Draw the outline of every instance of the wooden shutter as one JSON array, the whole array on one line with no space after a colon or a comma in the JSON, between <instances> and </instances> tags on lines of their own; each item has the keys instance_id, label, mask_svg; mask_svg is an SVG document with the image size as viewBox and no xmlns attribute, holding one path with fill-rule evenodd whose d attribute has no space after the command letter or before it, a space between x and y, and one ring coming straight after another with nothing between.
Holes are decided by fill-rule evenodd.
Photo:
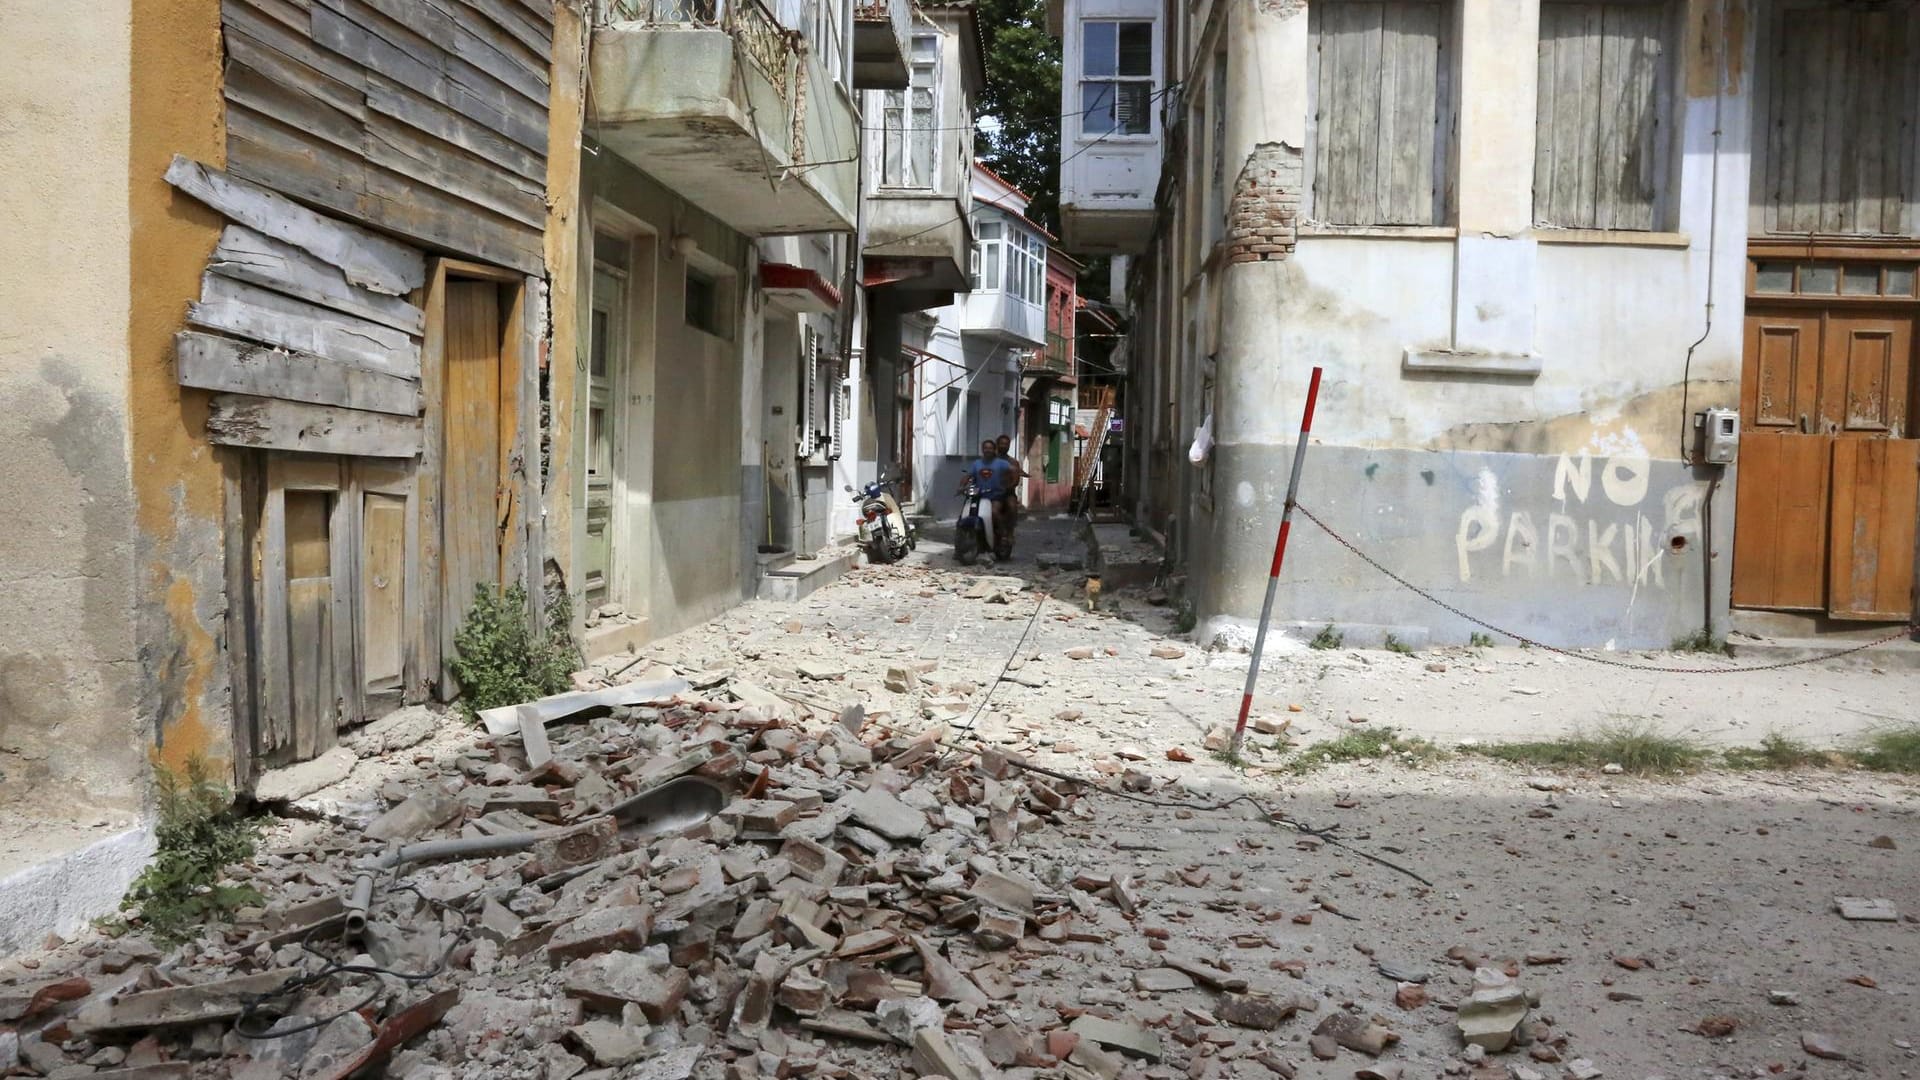
<instances>
[{"instance_id":1,"label":"wooden shutter","mask_svg":"<svg viewBox=\"0 0 1920 1080\"><path fill-rule=\"evenodd\" d=\"M1653 230L1658 220L1658 202L1666 157L1664 124L1669 78L1664 46L1670 17L1665 4L1641 3L1546 3L1541 8L1533 218L1540 225L1574 228Z\"/></svg>"},{"instance_id":2,"label":"wooden shutter","mask_svg":"<svg viewBox=\"0 0 1920 1080\"><path fill-rule=\"evenodd\" d=\"M1920 108L1920 6L1909 0L1883 4L1783 8L1772 26L1766 75L1771 81L1768 89L1762 227L1770 233L1905 235L1917 227L1910 217L1915 179L1916 110Z\"/></svg>"},{"instance_id":3,"label":"wooden shutter","mask_svg":"<svg viewBox=\"0 0 1920 1080\"><path fill-rule=\"evenodd\" d=\"M1440 3L1339 1L1310 6L1310 16L1317 20L1314 81L1317 95L1313 218L1327 223L1349 225L1431 225L1439 222L1435 164L1446 160L1439 150L1443 11Z\"/></svg>"}]
</instances>

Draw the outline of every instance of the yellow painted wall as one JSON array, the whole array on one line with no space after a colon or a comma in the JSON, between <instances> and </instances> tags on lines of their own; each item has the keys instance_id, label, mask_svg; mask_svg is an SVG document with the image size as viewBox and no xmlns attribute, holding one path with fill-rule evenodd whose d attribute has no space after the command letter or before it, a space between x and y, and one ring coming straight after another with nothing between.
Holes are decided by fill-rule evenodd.
<instances>
[{"instance_id":1,"label":"yellow painted wall","mask_svg":"<svg viewBox=\"0 0 1920 1080\"><path fill-rule=\"evenodd\" d=\"M129 0L70 5L41 0L0 0L0 300L0 445L7 448L0 478L0 754L0 791L9 797L36 794L93 806L136 807L143 800L142 733L136 718L137 642L128 614L135 592L132 498L126 421L129 405L124 332L129 311L128 100L132 24Z\"/></svg>"},{"instance_id":2,"label":"yellow painted wall","mask_svg":"<svg viewBox=\"0 0 1920 1080\"><path fill-rule=\"evenodd\" d=\"M129 298L123 365L132 409L129 420L136 519L134 625L141 643L137 675L141 691L139 707L155 759L177 769L193 754L223 766L231 759L231 720L224 652L223 492L220 463L204 435L207 394L177 386L171 345L223 223L217 213L171 189L162 176L176 152L217 167L225 162L218 0L131 0L133 50L129 90L122 103L131 125L123 176L130 233L124 290Z\"/></svg>"}]
</instances>

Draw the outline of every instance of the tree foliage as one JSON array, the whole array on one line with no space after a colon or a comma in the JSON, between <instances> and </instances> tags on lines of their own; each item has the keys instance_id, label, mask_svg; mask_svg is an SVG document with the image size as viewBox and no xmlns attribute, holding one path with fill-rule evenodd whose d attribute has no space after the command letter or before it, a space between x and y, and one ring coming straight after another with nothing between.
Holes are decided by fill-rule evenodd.
<instances>
[{"instance_id":1,"label":"tree foliage","mask_svg":"<svg viewBox=\"0 0 1920 1080\"><path fill-rule=\"evenodd\" d=\"M1061 46L1045 27L1045 0L978 0L977 15L985 46L986 87L975 104L979 118L993 118L976 135L976 158L1031 197L1028 217L1058 233L1061 92Z\"/></svg>"}]
</instances>

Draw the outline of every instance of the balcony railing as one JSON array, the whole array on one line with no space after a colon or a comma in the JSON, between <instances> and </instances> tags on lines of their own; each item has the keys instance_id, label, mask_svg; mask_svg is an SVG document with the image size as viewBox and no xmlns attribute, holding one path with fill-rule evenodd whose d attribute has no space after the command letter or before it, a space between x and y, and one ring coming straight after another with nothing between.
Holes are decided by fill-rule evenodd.
<instances>
[{"instance_id":1,"label":"balcony railing","mask_svg":"<svg viewBox=\"0 0 1920 1080\"><path fill-rule=\"evenodd\" d=\"M595 6L595 24L602 26L620 22L635 22L653 25L684 25L700 27L716 27L720 25L723 8L722 0L598 0Z\"/></svg>"},{"instance_id":2,"label":"balcony railing","mask_svg":"<svg viewBox=\"0 0 1920 1080\"><path fill-rule=\"evenodd\" d=\"M1069 376L1073 374L1072 338L1050 331L1046 336L1046 344L1038 359L1037 366L1046 370Z\"/></svg>"}]
</instances>

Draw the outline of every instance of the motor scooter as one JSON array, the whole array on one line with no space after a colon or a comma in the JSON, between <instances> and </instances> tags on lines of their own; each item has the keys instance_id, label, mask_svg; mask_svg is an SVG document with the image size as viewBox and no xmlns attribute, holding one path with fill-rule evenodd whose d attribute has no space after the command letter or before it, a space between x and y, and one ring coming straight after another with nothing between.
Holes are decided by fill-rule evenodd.
<instances>
[{"instance_id":1,"label":"motor scooter","mask_svg":"<svg viewBox=\"0 0 1920 1080\"><path fill-rule=\"evenodd\" d=\"M917 532L907 520L891 490L894 480L882 479L866 484L863 490L857 490L850 484L845 489L861 507L858 522L857 542L873 564L887 564L899 561L917 546Z\"/></svg>"},{"instance_id":2,"label":"motor scooter","mask_svg":"<svg viewBox=\"0 0 1920 1080\"><path fill-rule=\"evenodd\" d=\"M1012 554L1012 536L1003 520L999 505L992 499L986 497L978 480L969 479L964 492L955 535L955 557L963 565L972 565L983 556L991 566L994 561L1010 559Z\"/></svg>"}]
</instances>

